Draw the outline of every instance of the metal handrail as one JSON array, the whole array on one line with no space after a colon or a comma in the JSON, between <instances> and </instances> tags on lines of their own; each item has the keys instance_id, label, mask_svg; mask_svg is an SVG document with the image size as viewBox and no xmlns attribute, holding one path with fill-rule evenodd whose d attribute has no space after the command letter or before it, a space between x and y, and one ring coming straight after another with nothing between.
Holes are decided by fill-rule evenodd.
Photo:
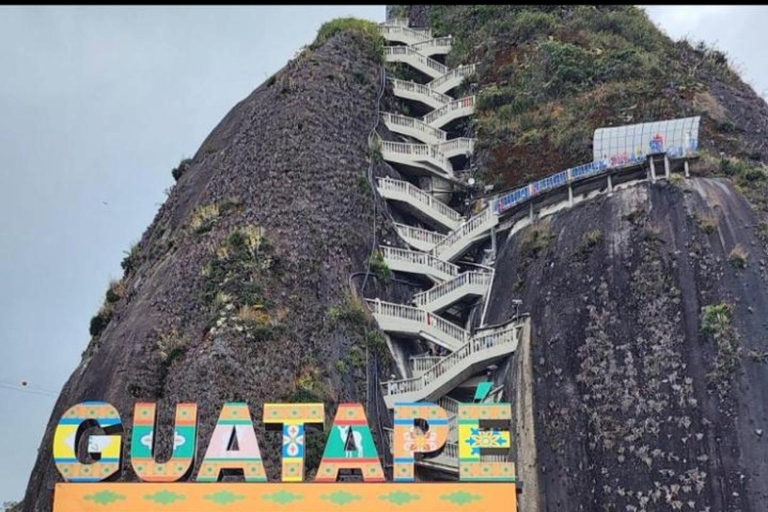
<instances>
[{"instance_id":1,"label":"metal handrail","mask_svg":"<svg viewBox=\"0 0 768 512\"><path fill-rule=\"evenodd\" d=\"M421 241L422 242L434 245L438 243L445 238L446 235L430 230L399 223L394 223L395 228L402 237Z\"/></svg>"},{"instance_id":2,"label":"metal handrail","mask_svg":"<svg viewBox=\"0 0 768 512\"><path fill-rule=\"evenodd\" d=\"M462 216L456 211L444 203L438 200L428 193L406 181L396 180L389 178L378 178L377 181L378 188L398 192L406 195L416 200L421 204L434 210L454 222L461 222Z\"/></svg>"},{"instance_id":3,"label":"metal handrail","mask_svg":"<svg viewBox=\"0 0 768 512\"><path fill-rule=\"evenodd\" d=\"M413 302L418 306L422 307L464 286L471 285L489 286L491 282L492 274L488 272L470 271L459 274L453 279L446 281L435 286L430 289L414 295Z\"/></svg>"},{"instance_id":4,"label":"metal handrail","mask_svg":"<svg viewBox=\"0 0 768 512\"><path fill-rule=\"evenodd\" d=\"M473 235L476 230L494 216L495 208L491 207L485 209L480 213L471 218L465 222L458 228L449 233L445 238L432 249L433 255L439 255L442 250L461 240L466 236Z\"/></svg>"},{"instance_id":5,"label":"metal handrail","mask_svg":"<svg viewBox=\"0 0 768 512\"><path fill-rule=\"evenodd\" d=\"M396 56L400 55L414 58L418 62L434 70L442 75L450 72L450 68L443 64L433 59L422 54L410 46L384 46L384 56Z\"/></svg>"},{"instance_id":6,"label":"metal handrail","mask_svg":"<svg viewBox=\"0 0 768 512\"><path fill-rule=\"evenodd\" d=\"M434 90L428 86L411 81L402 80L394 78L388 78L393 84L393 88L396 93L399 90L417 93L429 97L442 104L448 104L454 100L451 96L440 93Z\"/></svg>"},{"instance_id":7,"label":"metal handrail","mask_svg":"<svg viewBox=\"0 0 768 512\"><path fill-rule=\"evenodd\" d=\"M473 337L459 349L444 357L432 367L419 376L414 378L388 381L382 383L385 388L385 394L389 396L419 391L449 372L453 368L459 365L472 355L484 352L503 344L517 345L522 334L523 325L519 322L515 322L503 328L494 330Z\"/></svg>"},{"instance_id":8,"label":"metal handrail","mask_svg":"<svg viewBox=\"0 0 768 512\"><path fill-rule=\"evenodd\" d=\"M456 276L459 270L458 266L446 261L439 259L428 253L386 246L379 246L384 258L387 259L403 261L431 268L439 272L452 276Z\"/></svg>"},{"instance_id":9,"label":"metal handrail","mask_svg":"<svg viewBox=\"0 0 768 512\"><path fill-rule=\"evenodd\" d=\"M431 88L434 88L438 87L452 79L459 77L463 78L470 75L474 73L476 69L476 64L468 64L470 65L465 65L455 68L449 72L442 76L434 79L426 85Z\"/></svg>"},{"instance_id":10,"label":"metal handrail","mask_svg":"<svg viewBox=\"0 0 768 512\"><path fill-rule=\"evenodd\" d=\"M474 109L475 103L475 96L467 96L456 100L430 112L423 116L423 121L429 124L449 113L457 110L470 109Z\"/></svg>"}]
</instances>

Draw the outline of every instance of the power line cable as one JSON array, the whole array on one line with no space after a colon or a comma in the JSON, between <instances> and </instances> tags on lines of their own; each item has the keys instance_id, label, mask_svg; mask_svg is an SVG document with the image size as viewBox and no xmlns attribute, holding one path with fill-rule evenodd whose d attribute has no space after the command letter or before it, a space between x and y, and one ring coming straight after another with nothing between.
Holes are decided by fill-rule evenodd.
<instances>
[{"instance_id":1,"label":"power line cable","mask_svg":"<svg viewBox=\"0 0 768 512\"><path fill-rule=\"evenodd\" d=\"M36 387L29 387L24 381L20 384L7 381L0 381L0 389L6 389L12 391L22 392L23 393L34 394L42 396L57 397L58 393L54 391Z\"/></svg>"}]
</instances>

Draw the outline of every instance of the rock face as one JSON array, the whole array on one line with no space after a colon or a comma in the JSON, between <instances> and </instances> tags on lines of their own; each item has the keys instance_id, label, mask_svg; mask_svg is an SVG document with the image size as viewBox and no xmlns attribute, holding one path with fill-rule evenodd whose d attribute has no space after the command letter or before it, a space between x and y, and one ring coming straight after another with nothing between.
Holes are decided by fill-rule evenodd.
<instances>
[{"instance_id":1,"label":"rock face","mask_svg":"<svg viewBox=\"0 0 768 512\"><path fill-rule=\"evenodd\" d=\"M519 505L524 512L553 511L658 510L765 511L768 500L768 323L767 225L768 180L758 163L765 160L768 106L717 61L717 55L663 42L630 7L554 6L534 13L536 6L441 6L415 6L406 11L413 25L426 26L436 18L454 36L462 57L481 58L477 80L480 90L496 88L491 101L479 109L478 154L486 177L509 186L584 162L594 127L702 114L702 147L740 157L740 161L702 159L692 181L637 185L562 211L513 235L498 233L496 273L485 320L491 325L511 318L518 298L532 318L532 339L496 372L516 413L514 456L524 486ZM24 501L24 512L50 511L52 485L59 479L50 453L53 428L64 409L85 399L107 400L122 412L128 440L134 401L159 400L161 427L168 433L174 403L193 400L199 403L201 454L223 401L248 400L258 427L261 402L310 399L326 402L329 416L339 401L366 401L369 416L378 415L376 374L390 372L391 361L377 358L365 333L371 321L350 291L376 243L400 244L380 206L375 214L369 181L367 136L375 120L380 69L364 36L341 32L317 49L307 51L236 106L210 135L193 159L174 170L178 183L137 247L125 261L126 278L112 288L104 311L93 325L95 336L55 406ZM699 65L691 76L642 75L625 85L625 70L603 81L615 63L590 46L622 40L623 48L604 48L653 67L657 50L673 62L677 51ZM405 304L414 284L399 278L386 285L371 277L368 295ZM558 58L581 56L602 70L586 78L567 66L548 68ZM269 477L278 477L278 438L260 438ZM309 469L316 467L323 436L309 436ZM528 88L542 96L530 104L506 94ZM556 74L564 91L545 91ZM704 177L717 167L733 179ZM518 69L530 70L524 83L515 83ZM573 89L571 72L586 84ZM126 465L123 480L136 479ZM378 165L376 173L398 175ZM579 23L596 24L579 32ZM637 23L629 29L616 20Z\"/></svg>"},{"instance_id":2,"label":"rock face","mask_svg":"<svg viewBox=\"0 0 768 512\"><path fill-rule=\"evenodd\" d=\"M723 179L695 179L679 184L639 185L544 219L507 239L505 235L498 239L500 250L487 321L494 323L515 314L511 300L519 297L532 316L531 348L518 352L506 379L518 410L517 443L518 470L525 484L520 509L529 511L669 510L763 511L768 498L768 448L762 435L768 425L768 378L766 244L753 208ZM707 330L707 309L722 304L729 305L725 321ZM731 251L739 245L748 253L744 269Z\"/></svg>"},{"instance_id":3,"label":"rock face","mask_svg":"<svg viewBox=\"0 0 768 512\"><path fill-rule=\"evenodd\" d=\"M53 482L60 481L51 454L53 428L64 410L83 400L105 400L118 407L129 439L134 401L158 401L162 435L169 436L173 410L177 402L194 401L200 406L199 454L203 454L222 403L246 399L260 431L261 403L309 399L325 402L330 417L339 401L366 401L366 355L364 329L370 320L349 293L351 274L365 270L373 242L373 197L365 175L369 164L367 137L374 123L381 67L370 50L370 41L355 32L341 32L315 50L309 49L233 108L208 137L191 162L184 162L175 175L180 179L132 255L124 262L126 277L113 291L120 297L104 330L95 336L55 405L23 503L25 512L50 510ZM279 440L276 433L260 439L269 477L279 479ZM309 434L309 468L316 467L325 437ZM129 465L125 465L122 480L136 479ZM170 446L161 446L161 456L170 454Z\"/></svg>"}]
</instances>

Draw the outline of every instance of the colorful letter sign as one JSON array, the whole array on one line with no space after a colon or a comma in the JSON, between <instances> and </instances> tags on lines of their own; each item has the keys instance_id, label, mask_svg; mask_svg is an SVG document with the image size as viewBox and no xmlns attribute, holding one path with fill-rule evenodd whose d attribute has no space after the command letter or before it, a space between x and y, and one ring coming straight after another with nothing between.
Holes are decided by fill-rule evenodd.
<instances>
[{"instance_id":1,"label":"colorful letter sign","mask_svg":"<svg viewBox=\"0 0 768 512\"><path fill-rule=\"evenodd\" d=\"M510 445L509 422L512 413L509 404L461 404L455 417L434 403L397 403L394 409L394 482L387 482L362 404L344 403L339 405L314 482L303 482L306 428L323 428L325 417L324 404L264 404L264 424L282 432L282 482L268 482L248 404L239 402L226 403L222 408L196 475L189 475L196 462L197 404L183 403L176 405L173 437L163 442L173 443L173 452L168 462L156 462L158 435L157 404L137 403L134 407L130 456L135 472L144 482L118 482L123 428L118 411L106 402L84 402L65 412L54 433L54 460L66 482L55 484L52 512L206 512L225 510L229 512L338 512L341 508L364 508L366 512L465 512L476 509L485 512L517 512L514 463L483 461L483 454L506 454ZM414 465L420 454L432 453L444 458L440 461L459 470L460 482L427 482L414 484ZM442 452L455 424L458 432L458 469L455 465L456 445L447 453ZM338 481L348 470L361 473L364 483ZM229 472L242 473L246 482L219 482ZM82 454L87 442L89 457Z\"/></svg>"},{"instance_id":2,"label":"colorful letter sign","mask_svg":"<svg viewBox=\"0 0 768 512\"><path fill-rule=\"evenodd\" d=\"M148 482L172 482L181 479L192 467L196 451L197 405L193 403L181 403L176 406L175 424L173 435L173 450L171 459L165 463L156 462L154 456L157 440L156 403L136 403L134 411L134 420L131 444L131 463L134 470L141 480Z\"/></svg>"},{"instance_id":3,"label":"colorful letter sign","mask_svg":"<svg viewBox=\"0 0 768 512\"><path fill-rule=\"evenodd\" d=\"M240 402L228 402L223 406L197 477L197 482L214 482L219 481L222 471L242 470L246 482L263 482L267 480L254 427L247 404Z\"/></svg>"},{"instance_id":4,"label":"colorful letter sign","mask_svg":"<svg viewBox=\"0 0 768 512\"><path fill-rule=\"evenodd\" d=\"M306 425L312 425L322 430L324 421L324 404L264 404L264 422L266 426L282 426L282 469L281 478L283 482L303 482L305 453L305 429Z\"/></svg>"},{"instance_id":5,"label":"colorful letter sign","mask_svg":"<svg viewBox=\"0 0 768 512\"><path fill-rule=\"evenodd\" d=\"M344 403L339 406L315 481L320 482L336 482L340 469L358 469L362 472L363 480L367 482L380 482L385 481L384 474L363 407L358 403Z\"/></svg>"},{"instance_id":6,"label":"colorful letter sign","mask_svg":"<svg viewBox=\"0 0 768 512\"><path fill-rule=\"evenodd\" d=\"M496 403L492 404L459 404L459 461L460 481L515 481L514 463L502 462L481 462L481 455L486 452L506 453L511 445L510 432L501 428L507 429L511 418L511 406L507 403Z\"/></svg>"},{"instance_id":7,"label":"colorful letter sign","mask_svg":"<svg viewBox=\"0 0 768 512\"><path fill-rule=\"evenodd\" d=\"M394 432L393 439L394 461L394 481L410 482L414 481L414 454L434 452L443 447L447 439L448 431L448 417L446 411L441 407L432 403L396 403L394 409ZM416 420L427 420L427 430L425 431L416 426Z\"/></svg>"},{"instance_id":8,"label":"colorful letter sign","mask_svg":"<svg viewBox=\"0 0 768 512\"><path fill-rule=\"evenodd\" d=\"M71 482L96 482L104 480L119 471L121 456L121 442L122 424L118 411L111 405L105 402L90 401L76 405L67 410L59 421L54 434L54 463L64 479ZM88 454L98 462L84 464L78 459L77 450L82 436L89 426L99 426L109 435L91 435L88 439Z\"/></svg>"}]
</instances>

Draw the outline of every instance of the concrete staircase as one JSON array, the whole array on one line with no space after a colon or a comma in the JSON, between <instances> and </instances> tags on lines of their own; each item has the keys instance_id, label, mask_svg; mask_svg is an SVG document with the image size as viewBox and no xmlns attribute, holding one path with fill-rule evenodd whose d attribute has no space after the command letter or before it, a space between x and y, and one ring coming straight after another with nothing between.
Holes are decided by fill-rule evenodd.
<instances>
[{"instance_id":1,"label":"concrete staircase","mask_svg":"<svg viewBox=\"0 0 768 512\"><path fill-rule=\"evenodd\" d=\"M413 306L368 299L367 303L381 329L389 335L428 341L442 348L447 355L423 355L410 358L412 377L383 383L384 399L389 409L397 402L436 400L451 412L450 433L447 446L438 456L422 459L418 463L454 473L458 472L457 403L446 394L494 362L515 352L527 320L519 320L503 326L472 333L439 315L456 305L486 296L492 281L492 272L471 270L463 272L454 262L476 241L496 226L496 214L489 208L479 215L466 219L447 204L408 181L380 177L377 181L377 193L434 230L402 223L395 224L396 231L410 249L382 246L378 247L385 262L391 270L427 277L435 286L414 295ZM402 62L432 78L426 85L389 77L394 96L424 105L431 110L419 119L395 113L382 113L380 117L389 131L402 137L402 141L379 141L382 158L413 178L432 177L451 183L455 179L452 159L473 154L475 141L465 137L450 138L446 130L455 120L474 114L475 96L455 99L445 93L461 84L465 77L474 72L474 64L452 69L430 57L450 52L452 37L434 38L429 30L408 28L406 20L391 20L381 27L381 33L388 41L402 44L385 48L386 62ZM445 235L435 230L449 231Z\"/></svg>"}]
</instances>

